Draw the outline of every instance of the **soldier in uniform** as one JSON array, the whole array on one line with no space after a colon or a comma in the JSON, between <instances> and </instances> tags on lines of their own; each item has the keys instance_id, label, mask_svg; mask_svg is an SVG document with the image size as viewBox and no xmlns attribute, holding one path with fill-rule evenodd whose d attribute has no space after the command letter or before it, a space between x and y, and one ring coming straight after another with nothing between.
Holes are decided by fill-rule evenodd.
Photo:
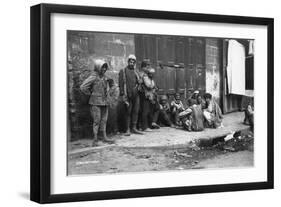
<instances>
[{"instance_id":1,"label":"soldier in uniform","mask_svg":"<svg viewBox=\"0 0 281 207\"><path fill-rule=\"evenodd\" d=\"M141 80L140 76L136 70L135 65L136 67L136 59L135 55L129 55L128 60L128 64L125 69L120 70L119 75L119 81L120 95L126 107L126 131L125 135L129 137L131 132L137 134L143 134L143 133L137 130L136 125L137 127L138 116L140 105L139 89L141 81Z\"/></svg>"},{"instance_id":2,"label":"soldier in uniform","mask_svg":"<svg viewBox=\"0 0 281 207\"><path fill-rule=\"evenodd\" d=\"M89 100L90 108L91 115L93 119L93 146L97 146L98 136L98 132L101 131L102 135L102 141L112 143L113 141L107 138L106 131L106 126L108 114L108 104L107 95L109 87L107 79L104 75L108 68L108 64L104 61L99 59L94 61L94 72L84 81L80 87L81 91L85 94L90 96Z\"/></svg>"}]
</instances>

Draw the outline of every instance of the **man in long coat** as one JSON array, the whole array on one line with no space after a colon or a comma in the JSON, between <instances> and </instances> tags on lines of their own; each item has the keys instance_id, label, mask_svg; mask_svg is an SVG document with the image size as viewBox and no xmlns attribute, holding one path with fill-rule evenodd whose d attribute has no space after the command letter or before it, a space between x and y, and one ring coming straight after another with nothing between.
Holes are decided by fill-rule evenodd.
<instances>
[{"instance_id":1,"label":"man in long coat","mask_svg":"<svg viewBox=\"0 0 281 207\"><path fill-rule=\"evenodd\" d=\"M138 116L140 104L139 89L141 80L139 75L135 68L136 64L136 59L135 55L129 55L128 60L128 64L124 69L120 70L119 75L119 83L120 95L126 107L126 131L125 135L129 137L131 132L137 134L142 134L142 132L138 131L136 127L137 126Z\"/></svg>"},{"instance_id":2,"label":"man in long coat","mask_svg":"<svg viewBox=\"0 0 281 207\"><path fill-rule=\"evenodd\" d=\"M109 87L107 79L104 75L108 68L108 64L104 61L100 59L94 61L94 72L84 81L80 87L81 91L85 94L90 96L89 101L91 115L93 119L93 146L97 146L98 136L98 132L101 131L102 135L102 141L112 143L113 141L107 138L106 131L106 126L108 114L108 104L107 95Z\"/></svg>"}]
</instances>

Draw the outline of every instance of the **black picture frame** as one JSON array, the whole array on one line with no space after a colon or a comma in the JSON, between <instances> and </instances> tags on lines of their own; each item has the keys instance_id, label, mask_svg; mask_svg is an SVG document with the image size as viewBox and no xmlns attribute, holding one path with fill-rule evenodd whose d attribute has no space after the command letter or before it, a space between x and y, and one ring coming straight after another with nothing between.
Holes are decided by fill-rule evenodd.
<instances>
[{"instance_id":1,"label":"black picture frame","mask_svg":"<svg viewBox=\"0 0 281 207\"><path fill-rule=\"evenodd\" d=\"M205 14L144 10L79 6L47 4L40 4L31 7L31 34L30 38L31 46L30 63L31 61L31 148L30 157L31 165L30 184L31 200L36 202L43 203L82 201L112 199L129 198L153 196L159 196L219 192L264 189L272 189L274 186L274 148L273 144L274 130L274 72L273 67L274 59L274 19L270 18ZM122 17L145 18L168 20L175 20L214 23L226 23L256 25L262 25L267 26L267 39L268 43L267 52L267 56L268 60L267 69L268 82L267 87L267 102L268 106L267 111L268 116L267 121L267 182L256 182L229 184L194 186L145 189L115 191L78 193L70 194L50 194L50 174L51 166L50 157L51 145L50 141L51 119L50 109L51 105L50 80L51 80L50 61L50 36L51 26L50 17L52 13L60 13Z\"/></svg>"}]
</instances>

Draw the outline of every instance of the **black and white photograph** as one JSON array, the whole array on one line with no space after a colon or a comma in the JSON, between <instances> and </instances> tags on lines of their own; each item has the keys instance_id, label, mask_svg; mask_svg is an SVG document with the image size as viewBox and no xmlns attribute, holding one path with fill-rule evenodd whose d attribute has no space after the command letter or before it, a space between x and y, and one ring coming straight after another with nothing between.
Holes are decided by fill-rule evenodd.
<instances>
[{"instance_id":1,"label":"black and white photograph","mask_svg":"<svg viewBox=\"0 0 281 207\"><path fill-rule=\"evenodd\" d=\"M255 112L254 105L255 39L230 38L226 37L186 36L159 34L121 33L93 31L67 30L66 34L67 46L66 50L67 96L67 176L102 174L133 173L144 173L154 171L166 171L252 168L255 160L254 151L254 116Z\"/></svg>"},{"instance_id":2,"label":"black and white photograph","mask_svg":"<svg viewBox=\"0 0 281 207\"><path fill-rule=\"evenodd\" d=\"M43 204L55 207L91 207L95 206L112 207L169 207L173 206L220 207L267 206L271 203L281 203L281 163L278 159L281 155L279 148L281 144L281 106L281 80L281 49L281 13L278 1L260 1L256 3L243 0L228 2L221 0L175 1L127 0L83 0L79 1L51 0L32 0L28 1L12 0L4 2L1 17L1 83L1 197L0 206L33 207Z\"/></svg>"},{"instance_id":3,"label":"black and white photograph","mask_svg":"<svg viewBox=\"0 0 281 207\"><path fill-rule=\"evenodd\" d=\"M274 55L273 18L234 15L184 12L107 7L75 5L40 4L31 7L31 106L30 178L31 200L40 203L47 203L132 198L267 189L272 189L274 182L274 151L273 144L274 112L273 59Z\"/></svg>"}]
</instances>

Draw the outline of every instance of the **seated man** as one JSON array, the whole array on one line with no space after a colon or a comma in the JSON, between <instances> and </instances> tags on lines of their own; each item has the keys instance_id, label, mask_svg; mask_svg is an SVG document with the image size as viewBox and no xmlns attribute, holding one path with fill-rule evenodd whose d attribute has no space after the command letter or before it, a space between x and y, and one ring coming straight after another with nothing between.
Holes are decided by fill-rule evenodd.
<instances>
[{"instance_id":1,"label":"seated man","mask_svg":"<svg viewBox=\"0 0 281 207\"><path fill-rule=\"evenodd\" d=\"M246 110L245 108L245 113L244 124L250 125L252 132L254 128L254 111L253 107L251 103L248 103Z\"/></svg>"},{"instance_id":2,"label":"seated man","mask_svg":"<svg viewBox=\"0 0 281 207\"><path fill-rule=\"evenodd\" d=\"M190 98L190 99L187 100L187 108L183 111L180 113L179 114L179 118L182 124L182 127L188 131L192 131L192 106L196 104L195 100Z\"/></svg>"},{"instance_id":3,"label":"seated man","mask_svg":"<svg viewBox=\"0 0 281 207\"><path fill-rule=\"evenodd\" d=\"M174 98L175 98L171 103L171 113L174 123L179 126L181 125L179 119L179 113L183 111L184 111L184 107L182 102L180 98L180 94L178 93L176 93Z\"/></svg>"},{"instance_id":4,"label":"seated man","mask_svg":"<svg viewBox=\"0 0 281 207\"><path fill-rule=\"evenodd\" d=\"M204 96L206 103L206 109L204 109L203 114L206 121L206 126L212 128L219 128L223 126L222 123L222 114L221 110L219 106L216 102L216 101L212 99L212 95L208 93L204 94Z\"/></svg>"},{"instance_id":5,"label":"seated man","mask_svg":"<svg viewBox=\"0 0 281 207\"><path fill-rule=\"evenodd\" d=\"M179 116L181 120L183 128L184 128L189 131L200 131L204 130L204 126L203 122L204 118L202 108L200 104L198 104L196 100L192 99L188 99L188 108L184 111L179 114Z\"/></svg>"},{"instance_id":6,"label":"seated man","mask_svg":"<svg viewBox=\"0 0 281 207\"><path fill-rule=\"evenodd\" d=\"M159 103L159 109L156 111L155 112L153 116L152 128L159 128L159 126L156 122L163 126L167 126L174 127L174 124L171 122L170 117L170 107L168 101L168 97L166 95L162 95L160 98Z\"/></svg>"},{"instance_id":7,"label":"seated man","mask_svg":"<svg viewBox=\"0 0 281 207\"><path fill-rule=\"evenodd\" d=\"M197 99L196 101L198 106L200 106L202 110L206 108L206 103L200 94L198 94Z\"/></svg>"}]
</instances>

